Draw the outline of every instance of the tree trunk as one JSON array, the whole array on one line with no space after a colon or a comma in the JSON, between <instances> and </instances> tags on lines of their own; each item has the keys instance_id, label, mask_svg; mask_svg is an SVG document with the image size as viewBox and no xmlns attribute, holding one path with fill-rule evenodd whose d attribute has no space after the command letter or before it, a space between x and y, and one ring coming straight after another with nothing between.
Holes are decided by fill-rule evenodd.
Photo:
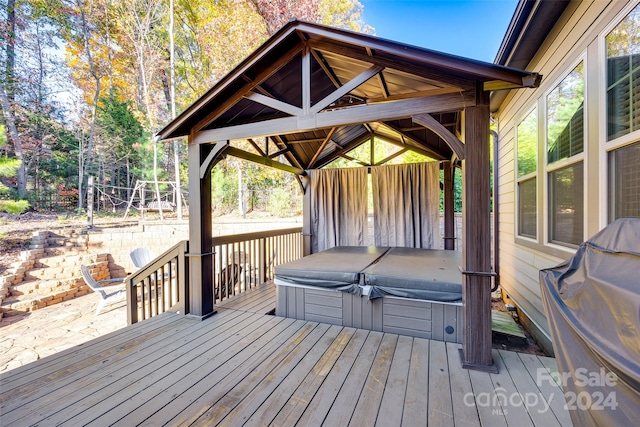
<instances>
[{"instance_id":1,"label":"tree trunk","mask_svg":"<svg viewBox=\"0 0 640 427\"><path fill-rule=\"evenodd\" d=\"M85 196L82 190L82 182L87 181L92 160L92 154L95 131L95 127L97 107L99 100L101 88L101 78L98 73L94 63L89 43L90 38L88 25L86 19L84 9L80 7L84 47L90 68L90 72L96 82L96 87L93 99L93 104L91 110L91 117L90 128L87 147L87 152L83 168L84 172L79 184L79 191L78 208L81 209L84 205L84 200Z\"/></svg>"},{"instance_id":2,"label":"tree trunk","mask_svg":"<svg viewBox=\"0 0 640 427\"><path fill-rule=\"evenodd\" d=\"M176 114L175 103L175 66L174 43L174 1L170 0L170 26L169 30L170 46L170 87L171 109L171 114L172 120L175 119ZM181 189L180 166L179 150L180 146L180 140L176 139L173 143L174 159L175 192L176 190L175 200L178 220L182 220L182 198Z\"/></svg>"},{"instance_id":3,"label":"tree trunk","mask_svg":"<svg viewBox=\"0 0 640 427\"><path fill-rule=\"evenodd\" d=\"M12 142L16 159L20 160L20 165L17 172L17 184L18 196L23 200L26 196L26 170L21 139L16 127L15 120L9 99L4 87L0 84L0 104L2 108L7 129L9 140Z\"/></svg>"},{"instance_id":4,"label":"tree trunk","mask_svg":"<svg viewBox=\"0 0 640 427\"><path fill-rule=\"evenodd\" d=\"M15 99L15 37L16 31L15 0L7 0L6 12L7 14L7 32L6 49L5 53L6 57L5 82L6 95L9 101L10 107Z\"/></svg>"},{"instance_id":5,"label":"tree trunk","mask_svg":"<svg viewBox=\"0 0 640 427\"><path fill-rule=\"evenodd\" d=\"M90 127L87 146L87 153L84 161L82 182L86 182L88 179L92 158L92 154L95 131L95 127L97 111L97 105L99 101L101 86L101 80L99 77L95 77L96 83L96 89L94 94L93 103L91 110L91 116ZM78 208L82 209L84 196L79 188L79 202Z\"/></svg>"}]
</instances>

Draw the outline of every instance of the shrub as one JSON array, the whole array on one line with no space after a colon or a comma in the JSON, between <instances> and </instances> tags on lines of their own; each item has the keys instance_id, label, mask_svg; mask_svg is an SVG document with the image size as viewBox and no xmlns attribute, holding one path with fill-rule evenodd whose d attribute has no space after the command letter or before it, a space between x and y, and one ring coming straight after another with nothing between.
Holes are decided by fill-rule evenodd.
<instances>
[{"instance_id":1,"label":"shrub","mask_svg":"<svg viewBox=\"0 0 640 427\"><path fill-rule=\"evenodd\" d=\"M30 206L29 202L25 200L19 200L15 201L11 200L0 200L0 211L1 211L13 214L19 214L27 210Z\"/></svg>"}]
</instances>

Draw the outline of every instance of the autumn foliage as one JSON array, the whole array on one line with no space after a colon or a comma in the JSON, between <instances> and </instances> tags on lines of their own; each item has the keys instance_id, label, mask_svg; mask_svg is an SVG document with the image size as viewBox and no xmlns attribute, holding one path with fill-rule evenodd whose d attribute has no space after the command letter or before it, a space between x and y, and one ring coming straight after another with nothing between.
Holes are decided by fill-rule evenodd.
<instances>
[{"instance_id":1,"label":"autumn foliage","mask_svg":"<svg viewBox=\"0 0 640 427\"><path fill-rule=\"evenodd\" d=\"M0 22L0 92L1 122L8 141L0 154L17 159L20 165L13 194L21 198L29 198L35 208L47 208L42 201L48 193L77 191L81 206L88 176L93 175L99 185L110 187L116 198L126 199L136 180L149 178L152 165L153 135L171 120L173 102L178 113L182 111L283 25L293 18L361 31L372 31L361 21L362 5L355 0L4 0L0 4L2 18ZM179 167L186 181L186 156L184 144L158 146L158 179L173 180L175 172L173 151L177 146ZM169 21L173 13L175 98L172 100Z\"/></svg>"}]
</instances>

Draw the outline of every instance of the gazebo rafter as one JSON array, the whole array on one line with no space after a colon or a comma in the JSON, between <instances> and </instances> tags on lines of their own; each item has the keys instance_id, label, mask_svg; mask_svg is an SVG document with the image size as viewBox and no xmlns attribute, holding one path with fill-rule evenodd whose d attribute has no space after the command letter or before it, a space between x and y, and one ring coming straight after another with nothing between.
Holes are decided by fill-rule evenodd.
<instances>
[{"instance_id":1,"label":"gazebo rafter","mask_svg":"<svg viewBox=\"0 0 640 427\"><path fill-rule=\"evenodd\" d=\"M188 135L190 202L190 236L188 308L190 315L203 319L216 312L213 303L211 192L210 168L224 156L230 155L293 173L304 191L303 245L309 254L309 185L304 170L324 167L367 141L372 141L369 164L378 165L411 150L440 161L445 174L445 248L452 249L453 228L452 177L454 167L460 160L463 172L463 266L464 335L461 359L463 366L485 370L495 370L491 357L490 296L491 283L489 148L489 91L538 86L541 77L537 73L495 65L352 32L293 20L287 24L159 133L159 139L164 140ZM373 141L377 137L401 148L384 159L375 159ZM242 150L229 144L233 140L248 140L257 153ZM267 145L262 149L255 139L263 137ZM269 139L278 147L274 153L268 149ZM273 160L282 154L290 165Z\"/></svg>"}]
</instances>

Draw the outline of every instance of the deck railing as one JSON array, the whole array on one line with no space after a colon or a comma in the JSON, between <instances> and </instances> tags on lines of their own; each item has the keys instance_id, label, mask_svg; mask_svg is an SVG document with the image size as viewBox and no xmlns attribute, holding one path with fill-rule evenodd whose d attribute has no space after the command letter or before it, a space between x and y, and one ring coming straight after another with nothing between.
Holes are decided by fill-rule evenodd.
<instances>
[{"instance_id":1,"label":"deck railing","mask_svg":"<svg viewBox=\"0 0 640 427\"><path fill-rule=\"evenodd\" d=\"M132 324L167 311L185 313L185 308L187 277L187 267L185 254L188 250L188 241L181 241L166 251L144 267L127 277L127 316L128 324Z\"/></svg>"},{"instance_id":2,"label":"deck railing","mask_svg":"<svg viewBox=\"0 0 640 427\"><path fill-rule=\"evenodd\" d=\"M301 258L303 254L301 227L287 229L266 231L217 237L213 238L213 265L214 304L273 279L274 267L279 264ZM181 241L138 271L127 277L127 289L128 323L132 324L167 311L187 313L186 300L187 291L188 241Z\"/></svg>"},{"instance_id":3,"label":"deck railing","mask_svg":"<svg viewBox=\"0 0 640 427\"><path fill-rule=\"evenodd\" d=\"M216 303L246 290L273 279L274 267L279 264L301 258L303 253L301 227L287 229L266 231L226 236L215 237L213 241L214 263L214 295Z\"/></svg>"}]
</instances>

